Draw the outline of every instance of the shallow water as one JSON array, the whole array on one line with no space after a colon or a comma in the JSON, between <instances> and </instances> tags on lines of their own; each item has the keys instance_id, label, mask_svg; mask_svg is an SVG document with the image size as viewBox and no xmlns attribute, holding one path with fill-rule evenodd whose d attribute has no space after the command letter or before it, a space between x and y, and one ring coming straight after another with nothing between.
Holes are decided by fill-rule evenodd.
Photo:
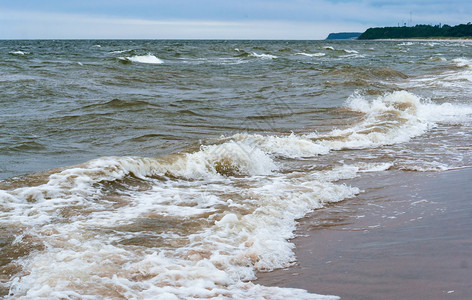
<instances>
[{"instance_id":1,"label":"shallow water","mask_svg":"<svg viewBox=\"0 0 472 300\"><path fill-rule=\"evenodd\" d=\"M343 299L468 299L472 294L470 279L472 275L470 252L472 237L470 233L472 212L470 203L472 168L457 170L425 173L396 171L365 174L370 180L358 177L355 181L364 191L354 199L326 207L309 214L298 222L297 236L293 241L296 245L297 262L294 266L267 273L259 273L257 282L261 284L300 288L323 293L335 293Z\"/></svg>"},{"instance_id":2,"label":"shallow water","mask_svg":"<svg viewBox=\"0 0 472 300\"><path fill-rule=\"evenodd\" d=\"M346 201L362 192L351 179L362 178L363 174L384 171L438 172L471 165L471 119L472 42L255 41L1 41L0 46L1 91L0 132L0 223L0 276L1 292L8 297L89 298L141 298L161 296L169 299L226 297L241 298L263 297L324 298L298 289L284 289L253 284L257 271L287 267L296 261L291 241L298 219L328 203Z\"/></svg>"}]
</instances>

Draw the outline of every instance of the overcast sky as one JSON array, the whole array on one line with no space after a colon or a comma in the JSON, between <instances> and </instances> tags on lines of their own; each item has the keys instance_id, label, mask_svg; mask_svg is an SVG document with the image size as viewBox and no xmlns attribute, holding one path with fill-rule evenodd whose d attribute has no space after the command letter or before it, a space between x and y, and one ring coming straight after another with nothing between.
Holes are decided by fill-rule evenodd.
<instances>
[{"instance_id":1,"label":"overcast sky","mask_svg":"<svg viewBox=\"0 0 472 300\"><path fill-rule=\"evenodd\" d=\"M445 24L454 25L472 22L472 0L466 0L319 0L11 0L0 0L0 39L324 39L330 32L353 31L361 32L370 27L397 26L401 24Z\"/></svg>"}]
</instances>

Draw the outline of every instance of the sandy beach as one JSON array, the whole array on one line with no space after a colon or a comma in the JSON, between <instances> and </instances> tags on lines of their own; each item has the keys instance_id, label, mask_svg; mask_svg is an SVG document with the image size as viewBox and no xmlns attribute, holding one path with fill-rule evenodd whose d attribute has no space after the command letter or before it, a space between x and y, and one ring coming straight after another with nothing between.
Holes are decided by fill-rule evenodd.
<instances>
[{"instance_id":1,"label":"sandy beach","mask_svg":"<svg viewBox=\"0 0 472 300\"><path fill-rule=\"evenodd\" d=\"M365 190L356 198L316 211L300 221L300 225L295 238L297 261L293 267L268 273L259 273L257 282L261 284L300 288L316 293L337 295L344 299L470 299L472 295L472 219L471 196L472 168L435 173L400 172L377 174L366 174L355 183Z\"/></svg>"}]
</instances>

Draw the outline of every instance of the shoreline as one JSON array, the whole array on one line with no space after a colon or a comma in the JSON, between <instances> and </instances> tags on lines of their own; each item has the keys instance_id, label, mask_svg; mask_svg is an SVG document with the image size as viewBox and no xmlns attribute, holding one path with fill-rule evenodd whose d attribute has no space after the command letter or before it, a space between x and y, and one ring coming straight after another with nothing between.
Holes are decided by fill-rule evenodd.
<instances>
[{"instance_id":1,"label":"shoreline","mask_svg":"<svg viewBox=\"0 0 472 300\"><path fill-rule=\"evenodd\" d=\"M472 168L434 173L387 171L380 174L370 173L347 183L365 190L358 197L315 211L301 220L294 239L297 262L293 267L257 274L258 278L255 282L263 285L299 288L318 294L337 295L344 299L455 299L465 299L472 296L472 261L470 254L472 247L472 212L470 205L472 190Z\"/></svg>"}]
</instances>

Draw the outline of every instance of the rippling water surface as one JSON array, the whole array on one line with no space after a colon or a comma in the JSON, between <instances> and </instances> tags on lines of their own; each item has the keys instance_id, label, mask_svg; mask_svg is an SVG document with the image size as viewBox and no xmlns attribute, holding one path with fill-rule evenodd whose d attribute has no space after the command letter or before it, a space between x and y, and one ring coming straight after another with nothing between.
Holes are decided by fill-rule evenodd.
<instances>
[{"instance_id":1,"label":"rippling water surface","mask_svg":"<svg viewBox=\"0 0 472 300\"><path fill-rule=\"evenodd\" d=\"M243 299L267 296L274 298L320 299L333 297L310 294L303 290L260 286L252 283L257 271L267 271L292 265L296 259L291 242L297 219L328 203L348 200L363 191L349 184L349 179L362 177L364 172L388 172L392 170L434 172L471 166L472 76L472 42L253 41L0 41L0 56L0 294L8 298L149 298L161 296L166 299L217 298Z\"/></svg>"}]
</instances>

